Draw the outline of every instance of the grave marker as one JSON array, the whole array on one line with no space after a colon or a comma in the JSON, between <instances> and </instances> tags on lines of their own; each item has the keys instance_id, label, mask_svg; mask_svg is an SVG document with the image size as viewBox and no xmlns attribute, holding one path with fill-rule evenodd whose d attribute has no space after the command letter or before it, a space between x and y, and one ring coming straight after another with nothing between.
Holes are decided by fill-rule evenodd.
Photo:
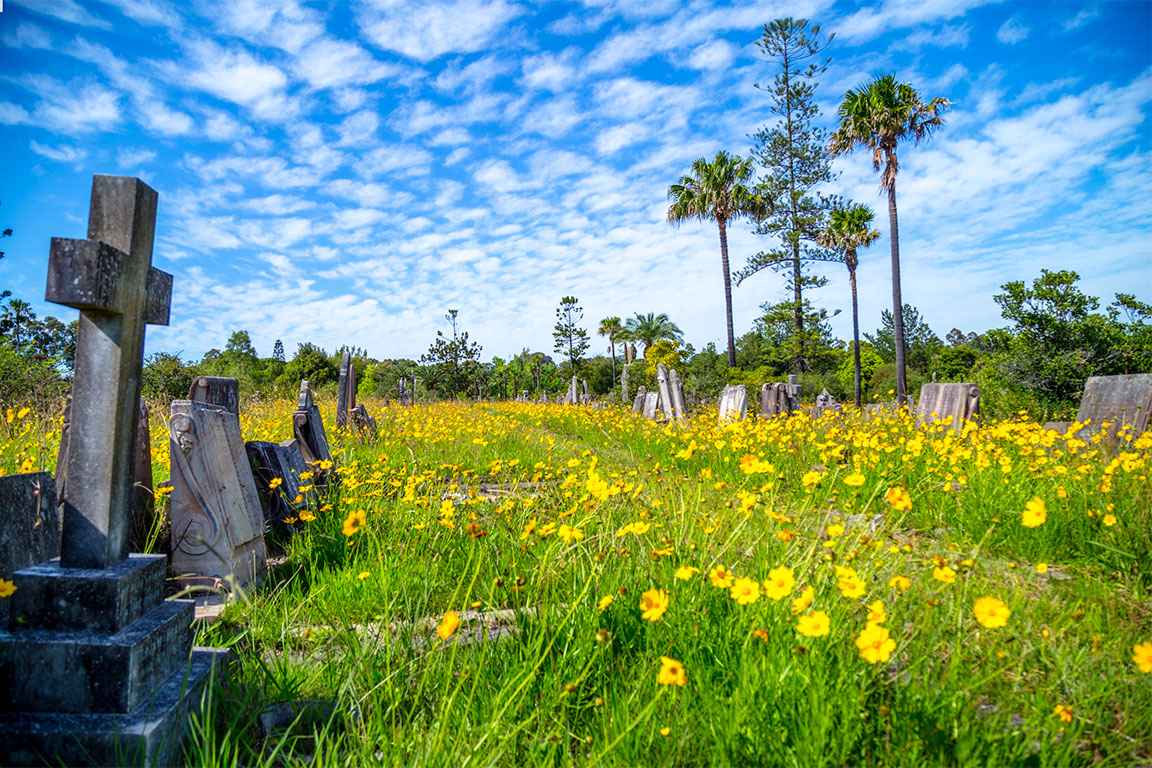
<instances>
[{"instance_id":1,"label":"grave marker","mask_svg":"<svg viewBox=\"0 0 1152 768\"><path fill-rule=\"evenodd\" d=\"M679 421L685 418L686 411L683 384L674 368L669 372L672 403L672 417Z\"/></svg>"},{"instance_id":2,"label":"grave marker","mask_svg":"<svg viewBox=\"0 0 1152 768\"><path fill-rule=\"evenodd\" d=\"M643 417L649 420L657 420L657 411L659 403L659 392L647 392L643 405Z\"/></svg>"},{"instance_id":3,"label":"grave marker","mask_svg":"<svg viewBox=\"0 0 1152 768\"><path fill-rule=\"evenodd\" d=\"M719 415L722 422L730 419L741 420L745 418L747 410L747 394L745 384L726 386L722 391L719 401Z\"/></svg>"},{"instance_id":4,"label":"grave marker","mask_svg":"<svg viewBox=\"0 0 1152 768\"><path fill-rule=\"evenodd\" d=\"M0 579L11 580L16 571L58 557L60 549L60 528L55 487L51 474L47 472L30 473L0 476ZM8 628L11 599L0 599L0 629Z\"/></svg>"},{"instance_id":5,"label":"grave marker","mask_svg":"<svg viewBox=\"0 0 1152 768\"><path fill-rule=\"evenodd\" d=\"M951 427L955 434L962 435L965 421L978 419L980 400L979 388L973 383L926 383L921 387L919 404L917 408L917 423L926 424L937 418L942 422L951 417Z\"/></svg>"},{"instance_id":6,"label":"grave marker","mask_svg":"<svg viewBox=\"0 0 1152 768\"><path fill-rule=\"evenodd\" d=\"M629 399L629 373L627 365L622 367L621 378L621 403L627 403Z\"/></svg>"},{"instance_id":7,"label":"grave marker","mask_svg":"<svg viewBox=\"0 0 1152 768\"><path fill-rule=\"evenodd\" d=\"M632 413L638 415L642 413L647 393L645 386L639 386L636 397L633 403Z\"/></svg>"},{"instance_id":8,"label":"grave marker","mask_svg":"<svg viewBox=\"0 0 1152 768\"><path fill-rule=\"evenodd\" d=\"M1135 437L1147 430L1150 424L1149 414L1152 410L1152 373L1142 373L1110 376L1092 377L1086 381L1077 417L1078 423L1090 422L1081 433L1082 437L1102 431L1104 424L1109 424L1106 435L1113 437L1126 425L1131 426L1131 434ZM1044 427L1064 432L1071 426L1071 422L1050 422Z\"/></svg>"},{"instance_id":9,"label":"grave marker","mask_svg":"<svg viewBox=\"0 0 1152 768\"><path fill-rule=\"evenodd\" d=\"M315 474L315 485L319 487L325 485L336 476L331 470L322 468L319 464L332 462L332 457L319 408L314 404L308 380L302 380L297 408L293 415L293 426L294 438L283 443L286 446L295 446L301 453L305 462Z\"/></svg>"}]
</instances>

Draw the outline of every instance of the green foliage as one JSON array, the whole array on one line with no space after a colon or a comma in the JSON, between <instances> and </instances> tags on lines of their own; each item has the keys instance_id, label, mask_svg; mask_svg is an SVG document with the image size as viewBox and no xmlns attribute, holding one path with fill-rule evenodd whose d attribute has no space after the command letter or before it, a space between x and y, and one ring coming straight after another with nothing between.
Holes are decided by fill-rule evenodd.
<instances>
[{"instance_id":1,"label":"green foliage","mask_svg":"<svg viewBox=\"0 0 1152 768\"><path fill-rule=\"evenodd\" d=\"M855 362L850 344L845 355L836 371L836 376L839 390L854 397ZM862 385L866 385L871 379L877 369L885 363L869 343L861 343L861 379Z\"/></svg>"},{"instance_id":2,"label":"green foliage","mask_svg":"<svg viewBox=\"0 0 1152 768\"><path fill-rule=\"evenodd\" d=\"M927 371L933 356L943 343L931 329L915 307L904 303L903 309L905 348L905 359L909 366L921 372ZM872 334L867 333L863 334L879 356L886 362L896 362L894 324L892 312L886 309L881 312L882 326Z\"/></svg>"},{"instance_id":3,"label":"green foliage","mask_svg":"<svg viewBox=\"0 0 1152 768\"><path fill-rule=\"evenodd\" d=\"M866 402L891 402L896 399L897 385L897 372L895 363L885 363L876 368L866 384L864 397ZM915 370L910 370L907 375L907 394L917 398L921 386L928 380L923 374Z\"/></svg>"},{"instance_id":4,"label":"green foliage","mask_svg":"<svg viewBox=\"0 0 1152 768\"><path fill-rule=\"evenodd\" d=\"M561 299L560 305L556 311L557 322L554 327L553 335L555 343L554 350L558 353L566 355L573 370L577 370L580 359L589 346L587 329L581 328L577 325L583 318L583 310L578 304L578 298L571 296L566 296Z\"/></svg>"},{"instance_id":5,"label":"green foliage","mask_svg":"<svg viewBox=\"0 0 1152 768\"><path fill-rule=\"evenodd\" d=\"M747 369L767 367L776 379L790 372L797 355L803 354L806 370L821 372L836 369L844 353L839 342L835 339L828 321L829 315L826 310L813 308L806 299L802 303L804 319L803 330L799 335L794 331L793 302L767 303L761 305L764 314L758 319L751 330L740 339L737 356L738 366Z\"/></svg>"},{"instance_id":6,"label":"green foliage","mask_svg":"<svg viewBox=\"0 0 1152 768\"><path fill-rule=\"evenodd\" d=\"M61 375L53 358L29 353L25 350L17 349L7 339L0 337L0 408L27 406L39 412L48 412L56 406L59 400L68 390L68 383Z\"/></svg>"},{"instance_id":7,"label":"green foliage","mask_svg":"<svg viewBox=\"0 0 1152 768\"><path fill-rule=\"evenodd\" d=\"M283 372L277 381L278 389L285 389L290 392L298 388L301 380L308 380L310 387L314 390L338 379L339 370L337 365L333 363L326 351L314 344L307 342L298 344L298 348L291 361L286 364Z\"/></svg>"},{"instance_id":8,"label":"green foliage","mask_svg":"<svg viewBox=\"0 0 1152 768\"><path fill-rule=\"evenodd\" d=\"M187 364L176 354L160 352L149 355L145 360L142 370L142 394L149 399L170 400L187 398L193 381L197 376L205 373L192 364Z\"/></svg>"},{"instance_id":9,"label":"green foliage","mask_svg":"<svg viewBox=\"0 0 1152 768\"><path fill-rule=\"evenodd\" d=\"M636 313L634 317L627 320L625 324L625 337L628 341L639 342L643 345L642 353L645 357L649 348L656 342L662 339L682 340L682 332L676 324L672 322L667 314L650 312L646 314Z\"/></svg>"},{"instance_id":10,"label":"green foliage","mask_svg":"<svg viewBox=\"0 0 1152 768\"><path fill-rule=\"evenodd\" d=\"M479 359L482 348L478 343L470 342L468 332L460 330L457 310L451 308L445 316L451 326L452 334L450 339L440 329L428 352L421 356L421 362L429 364L437 369L435 374L425 371L421 378L433 391L442 391L446 394L457 395L465 393L476 378L479 366Z\"/></svg>"},{"instance_id":11,"label":"green foliage","mask_svg":"<svg viewBox=\"0 0 1152 768\"><path fill-rule=\"evenodd\" d=\"M687 351L678 340L662 339L653 344L646 353L645 358L653 368L662 362L669 369L682 367Z\"/></svg>"}]
</instances>

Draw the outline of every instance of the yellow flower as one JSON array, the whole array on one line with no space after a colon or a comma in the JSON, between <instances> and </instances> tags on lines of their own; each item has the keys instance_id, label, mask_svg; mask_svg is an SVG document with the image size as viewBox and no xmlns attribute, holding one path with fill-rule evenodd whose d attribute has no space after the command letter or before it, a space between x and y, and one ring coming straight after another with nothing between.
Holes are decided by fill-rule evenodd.
<instances>
[{"instance_id":1,"label":"yellow flower","mask_svg":"<svg viewBox=\"0 0 1152 768\"><path fill-rule=\"evenodd\" d=\"M363 510L356 510L349 513L343 523L342 532L346 537L350 537L356 534L366 523L366 512Z\"/></svg>"},{"instance_id":2,"label":"yellow flower","mask_svg":"<svg viewBox=\"0 0 1152 768\"><path fill-rule=\"evenodd\" d=\"M1045 502L1036 496L1025 505L1025 510L1022 515L1022 524L1026 527L1032 528L1037 527L1046 521L1047 513Z\"/></svg>"},{"instance_id":3,"label":"yellow flower","mask_svg":"<svg viewBox=\"0 0 1152 768\"><path fill-rule=\"evenodd\" d=\"M828 634L830 630L830 621L826 612L822 611L817 611L800 617L797 621L797 631L801 634L808 637L820 637Z\"/></svg>"},{"instance_id":4,"label":"yellow flower","mask_svg":"<svg viewBox=\"0 0 1152 768\"><path fill-rule=\"evenodd\" d=\"M651 524L643 521L637 521L624 526L617 531L616 536L621 537L631 533L638 535L641 535L647 532L651 528Z\"/></svg>"},{"instance_id":5,"label":"yellow flower","mask_svg":"<svg viewBox=\"0 0 1152 768\"><path fill-rule=\"evenodd\" d=\"M735 576L723 565L719 565L709 571L709 576L711 583L714 587L728 589L733 585Z\"/></svg>"},{"instance_id":6,"label":"yellow flower","mask_svg":"<svg viewBox=\"0 0 1152 768\"><path fill-rule=\"evenodd\" d=\"M755 580L748 578L738 578L734 583L730 592L731 598L736 601L741 605L747 605L755 602L760 597L760 586Z\"/></svg>"},{"instance_id":7,"label":"yellow flower","mask_svg":"<svg viewBox=\"0 0 1152 768\"><path fill-rule=\"evenodd\" d=\"M608 594L603 597L598 601L597 606L597 610L604 611L613 602L614 598L614 594Z\"/></svg>"},{"instance_id":8,"label":"yellow flower","mask_svg":"<svg viewBox=\"0 0 1152 768\"><path fill-rule=\"evenodd\" d=\"M315 520L315 514L309 510L305 509L300 511L299 518L301 521L308 522Z\"/></svg>"},{"instance_id":9,"label":"yellow flower","mask_svg":"<svg viewBox=\"0 0 1152 768\"><path fill-rule=\"evenodd\" d=\"M537 518L532 517L525 525L518 539L522 541L529 537L535 528L537 523Z\"/></svg>"},{"instance_id":10,"label":"yellow flower","mask_svg":"<svg viewBox=\"0 0 1152 768\"><path fill-rule=\"evenodd\" d=\"M1141 672L1147 674L1152 674L1152 642L1144 642L1133 647L1134 654L1133 661ZM4 582L0 579L0 596L3 596L3 588Z\"/></svg>"},{"instance_id":11,"label":"yellow flower","mask_svg":"<svg viewBox=\"0 0 1152 768\"><path fill-rule=\"evenodd\" d=\"M29 455L22 463L20 469L20 473L27 473L32 472L36 465L34 459Z\"/></svg>"},{"instance_id":12,"label":"yellow flower","mask_svg":"<svg viewBox=\"0 0 1152 768\"><path fill-rule=\"evenodd\" d=\"M1073 709L1071 706L1061 705L1057 705L1054 709L1054 714L1064 723L1070 723L1073 718Z\"/></svg>"},{"instance_id":13,"label":"yellow flower","mask_svg":"<svg viewBox=\"0 0 1152 768\"><path fill-rule=\"evenodd\" d=\"M665 612L669 602L668 596L663 590L651 589L642 594L639 607L642 612L642 618L654 622L660 619Z\"/></svg>"},{"instance_id":14,"label":"yellow flower","mask_svg":"<svg viewBox=\"0 0 1152 768\"><path fill-rule=\"evenodd\" d=\"M1106 514L1102 519L1102 523L1107 527L1113 526L1117 521L1116 516L1111 514Z\"/></svg>"},{"instance_id":15,"label":"yellow flower","mask_svg":"<svg viewBox=\"0 0 1152 768\"><path fill-rule=\"evenodd\" d=\"M739 462L739 467L742 472L749 475L756 474L771 473L774 469L773 465L752 454L749 454L742 457Z\"/></svg>"},{"instance_id":16,"label":"yellow flower","mask_svg":"<svg viewBox=\"0 0 1152 768\"><path fill-rule=\"evenodd\" d=\"M1048 564L1044 562L1040 562L1035 565L1035 570L1037 574L1045 574L1048 570Z\"/></svg>"},{"instance_id":17,"label":"yellow flower","mask_svg":"<svg viewBox=\"0 0 1152 768\"><path fill-rule=\"evenodd\" d=\"M866 591L864 583L853 568L836 566L838 587L844 597L852 599L862 597Z\"/></svg>"},{"instance_id":18,"label":"yellow flower","mask_svg":"<svg viewBox=\"0 0 1152 768\"><path fill-rule=\"evenodd\" d=\"M437 636L441 639L448 639L456 632L460 622L459 614L453 610L449 610L444 614L436 632Z\"/></svg>"},{"instance_id":19,"label":"yellow flower","mask_svg":"<svg viewBox=\"0 0 1152 768\"><path fill-rule=\"evenodd\" d=\"M675 578L681 580L690 580L692 577L700 572L698 568L687 566L682 566L675 571Z\"/></svg>"},{"instance_id":20,"label":"yellow flower","mask_svg":"<svg viewBox=\"0 0 1152 768\"><path fill-rule=\"evenodd\" d=\"M809 489L820 483L822 477L822 473L815 471L809 471L802 476L801 481L803 485L806 489Z\"/></svg>"},{"instance_id":21,"label":"yellow flower","mask_svg":"<svg viewBox=\"0 0 1152 768\"><path fill-rule=\"evenodd\" d=\"M869 607L869 611L866 618L866 623L884 624L887 619L885 608L881 600L875 600Z\"/></svg>"},{"instance_id":22,"label":"yellow flower","mask_svg":"<svg viewBox=\"0 0 1152 768\"><path fill-rule=\"evenodd\" d=\"M974 605L973 611L978 623L987 628L996 628L1005 626L1011 612L1002 601L995 597L987 596L977 600Z\"/></svg>"},{"instance_id":23,"label":"yellow flower","mask_svg":"<svg viewBox=\"0 0 1152 768\"><path fill-rule=\"evenodd\" d=\"M666 737L670 735L671 729L668 727L663 727L659 731L662 736Z\"/></svg>"},{"instance_id":24,"label":"yellow flower","mask_svg":"<svg viewBox=\"0 0 1152 768\"><path fill-rule=\"evenodd\" d=\"M944 566L942 567L935 567L933 570L933 578L946 584L951 584L955 582L956 572L948 566Z\"/></svg>"},{"instance_id":25,"label":"yellow flower","mask_svg":"<svg viewBox=\"0 0 1152 768\"><path fill-rule=\"evenodd\" d=\"M844 484L853 487L858 487L864 485L866 478L864 475L857 472L853 472L843 478Z\"/></svg>"},{"instance_id":26,"label":"yellow flower","mask_svg":"<svg viewBox=\"0 0 1152 768\"><path fill-rule=\"evenodd\" d=\"M283 479L280 477L276 477L269 482L268 487L271 491L277 488L283 483Z\"/></svg>"},{"instance_id":27,"label":"yellow flower","mask_svg":"<svg viewBox=\"0 0 1152 768\"><path fill-rule=\"evenodd\" d=\"M768 630L765 628L760 628L755 630L752 634L753 638L759 639L763 642L767 642L770 636Z\"/></svg>"},{"instance_id":28,"label":"yellow flower","mask_svg":"<svg viewBox=\"0 0 1152 768\"><path fill-rule=\"evenodd\" d=\"M370 576L370 572L366 571L359 573L357 579L362 580L366 579Z\"/></svg>"},{"instance_id":29,"label":"yellow flower","mask_svg":"<svg viewBox=\"0 0 1152 768\"><path fill-rule=\"evenodd\" d=\"M0 579L0 598L6 598L11 596L17 589L13 581L9 580Z\"/></svg>"},{"instance_id":30,"label":"yellow flower","mask_svg":"<svg viewBox=\"0 0 1152 768\"><path fill-rule=\"evenodd\" d=\"M30 412L30 408L26 407L23 407L17 412L16 417L18 419L24 419Z\"/></svg>"},{"instance_id":31,"label":"yellow flower","mask_svg":"<svg viewBox=\"0 0 1152 768\"><path fill-rule=\"evenodd\" d=\"M684 686L686 683L686 673L681 663L669 657L661 656L661 668L658 674L658 683L662 685L671 685Z\"/></svg>"},{"instance_id":32,"label":"yellow flower","mask_svg":"<svg viewBox=\"0 0 1152 768\"><path fill-rule=\"evenodd\" d=\"M878 623L869 623L864 630L856 639L856 645L860 651L861 658L872 664L889 661L891 652L895 649L896 643L889 635L889 631Z\"/></svg>"},{"instance_id":33,"label":"yellow flower","mask_svg":"<svg viewBox=\"0 0 1152 768\"><path fill-rule=\"evenodd\" d=\"M814 590L811 586L807 586L801 593L801 595L792 601L791 609L794 614L800 614L809 607L813 601L814 597Z\"/></svg>"},{"instance_id":34,"label":"yellow flower","mask_svg":"<svg viewBox=\"0 0 1152 768\"><path fill-rule=\"evenodd\" d=\"M565 542L570 543L584 538L584 533L581 529L570 526L566 524L562 524L558 530L558 534Z\"/></svg>"},{"instance_id":35,"label":"yellow flower","mask_svg":"<svg viewBox=\"0 0 1152 768\"><path fill-rule=\"evenodd\" d=\"M543 538L551 535L556 532L557 525L553 521L540 527L537 532L538 536Z\"/></svg>"},{"instance_id":36,"label":"yellow flower","mask_svg":"<svg viewBox=\"0 0 1152 768\"><path fill-rule=\"evenodd\" d=\"M911 585L911 579L905 575L897 575L888 582L888 586L893 587L901 591L906 591Z\"/></svg>"},{"instance_id":37,"label":"yellow flower","mask_svg":"<svg viewBox=\"0 0 1152 768\"><path fill-rule=\"evenodd\" d=\"M910 495L903 489L898 487L888 488L888 490L885 495L885 500L897 511L906 511L911 509L912 505Z\"/></svg>"},{"instance_id":38,"label":"yellow flower","mask_svg":"<svg viewBox=\"0 0 1152 768\"><path fill-rule=\"evenodd\" d=\"M785 566L781 566L770 570L768 580L763 582L764 595L775 601L779 601L791 593L795 586L795 580L793 571Z\"/></svg>"}]
</instances>

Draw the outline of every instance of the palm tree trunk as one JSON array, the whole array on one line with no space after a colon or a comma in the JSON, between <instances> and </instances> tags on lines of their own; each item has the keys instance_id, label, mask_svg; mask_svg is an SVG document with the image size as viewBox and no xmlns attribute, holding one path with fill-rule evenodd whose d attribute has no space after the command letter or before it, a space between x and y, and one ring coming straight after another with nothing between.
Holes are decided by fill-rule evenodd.
<instances>
[{"instance_id":1,"label":"palm tree trunk","mask_svg":"<svg viewBox=\"0 0 1152 768\"><path fill-rule=\"evenodd\" d=\"M730 271L726 233L726 222L721 219L718 223L720 240L724 286L727 330L728 356L728 366L734 368L736 365L733 323Z\"/></svg>"},{"instance_id":2,"label":"palm tree trunk","mask_svg":"<svg viewBox=\"0 0 1152 768\"><path fill-rule=\"evenodd\" d=\"M796 356L793 362L794 373L799 374L803 371L804 363L804 352L802 300L802 279L799 241L793 243L793 282L794 304L793 308L796 351Z\"/></svg>"},{"instance_id":3,"label":"palm tree trunk","mask_svg":"<svg viewBox=\"0 0 1152 768\"><path fill-rule=\"evenodd\" d=\"M858 409L862 404L861 379L861 359L859 333L857 289L856 281L855 268L850 266L849 271L852 301L853 338L854 344L854 394L855 404Z\"/></svg>"},{"instance_id":4,"label":"palm tree trunk","mask_svg":"<svg viewBox=\"0 0 1152 768\"><path fill-rule=\"evenodd\" d=\"M895 180L893 179L888 189L888 203L890 223L893 308L893 323L897 381L897 403L904 404L907 398L905 359L905 346L900 275L898 228Z\"/></svg>"}]
</instances>

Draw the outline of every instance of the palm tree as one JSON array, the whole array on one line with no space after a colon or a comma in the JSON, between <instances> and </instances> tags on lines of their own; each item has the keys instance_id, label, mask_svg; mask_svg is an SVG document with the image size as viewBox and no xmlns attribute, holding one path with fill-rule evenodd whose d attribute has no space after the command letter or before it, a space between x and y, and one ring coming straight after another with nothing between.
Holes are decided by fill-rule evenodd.
<instances>
[{"instance_id":1,"label":"palm tree","mask_svg":"<svg viewBox=\"0 0 1152 768\"><path fill-rule=\"evenodd\" d=\"M727 326L728 362L730 367L736 366L731 295L731 281L726 232L728 222L741 217L761 218L764 212L763 200L750 190L746 183L750 180L753 172L753 161L720 151L710 164L705 157L692 163L691 174L682 177L679 182L669 187L668 198L672 203L667 214L668 221L677 225L688 218L715 221L719 228Z\"/></svg>"},{"instance_id":2,"label":"palm tree","mask_svg":"<svg viewBox=\"0 0 1152 768\"><path fill-rule=\"evenodd\" d=\"M849 274L851 290L854 352L854 389L856 406L861 407L861 367L856 276L856 269L858 265L857 248L870 246L881 234L871 226L875 215L868 205L849 203L831 210L828 227L816 237L820 245L842 252Z\"/></svg>"},{"instance_id":3,"label":"palm tree","mask_svg":"<svg viewBox=\"0 0 1152 768\"><path fill-rule=\"evenodd\" d=\"M601 336L609 338L612 361L612 385L614 388L616 381L616 369L615 344L624 329L620 317L609 317L601 320L597 333Z\"/></svg>"},{"instance_id":4,"label":"palm tree","mask_svg":"<svg viewBox=\"0 0 1152 768\"><path fill-rule=\"evenodd\" d=\"M935 98L926 104L913 86L897 82L893 74L879 76L857 89L846 92L838 111L840 125L830 138L829 149L834 156L860 148L872 149L873 169L879 171L883 160L880 189L887 192L890 224L893 295L893 312L897 376L898 402L907 402L905 355L900 278L898 230L895 183L898 171L897 148L898 141L911 139L918 144L944 123L940 113L952 103L946 98Z\"/></svg>"},{"instance_id":5,"label":"palm tree","mask_svg":"<svg viewBox=\"0 0 1152 768\"><path fill-rule=\"evenodd\" d=\"M645 357L650 345L661 339L682 340L682 332L675 324L671 322L667 314L662 313L658 315L654 313L643 315L637 313L634 318L628 319L625 325L625 332L629 339L643 343Z\"/></svg>"}]
</instances>

